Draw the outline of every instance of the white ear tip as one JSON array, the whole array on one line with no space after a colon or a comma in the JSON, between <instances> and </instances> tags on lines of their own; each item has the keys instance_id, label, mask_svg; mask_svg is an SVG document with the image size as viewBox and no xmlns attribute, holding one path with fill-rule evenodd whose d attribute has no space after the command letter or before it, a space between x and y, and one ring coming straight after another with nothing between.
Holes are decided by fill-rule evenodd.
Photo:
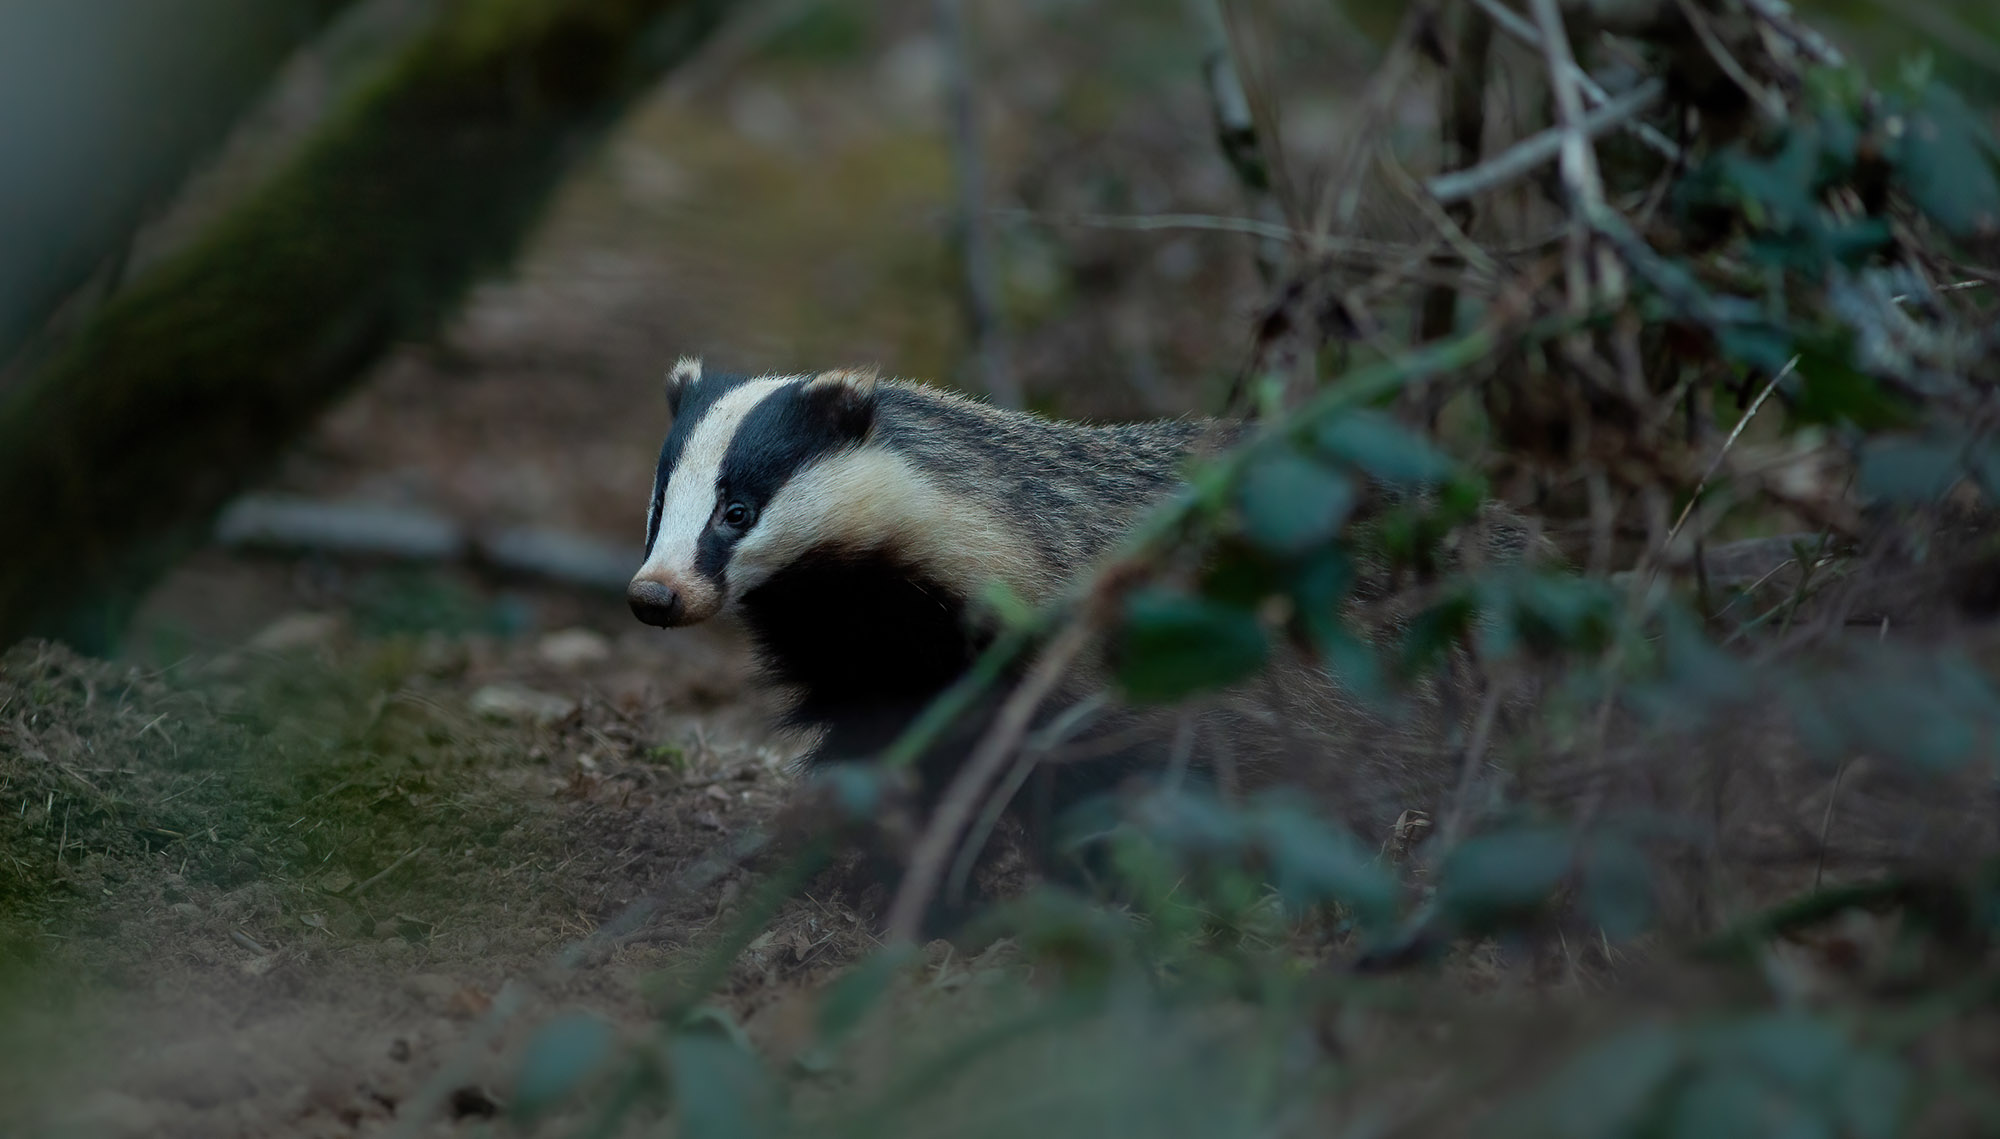
<instances>
[{"instance_id":1,"label":"white ear tip","mask_svg":"<svg viewBox=\"0 0 2000 1139\"><path fill-rule=\"evenodd\" d=\"M872 365L865 367L835 369L821 372L808 382L807 387L847 387L863 394L871 392L877 384L880 369Z\"/></svg>"},{"instance_id":2,"label":"white ear tip","mask_svg":"<svg viewBox=\"0 0 2000 1139\"><path fill-rule=\"evenodd\" d=\"M678 359L669 373L668 380L669 385L678 387L697 381L701 378L703 367L702 358L694 356L684 356Z\"/></svg>"}]
</instances>

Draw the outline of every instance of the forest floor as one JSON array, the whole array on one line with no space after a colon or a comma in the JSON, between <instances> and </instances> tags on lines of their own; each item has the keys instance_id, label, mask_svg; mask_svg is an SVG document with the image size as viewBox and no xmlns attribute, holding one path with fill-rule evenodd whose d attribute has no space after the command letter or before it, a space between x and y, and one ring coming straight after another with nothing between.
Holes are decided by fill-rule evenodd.
<instances>
[{"instance_id":1,"label":"forest floor","mask_svg":"<svg viewBox=\"0 0 2000 1139\"><path fill-rule=\"evenodd\" d=\"M0 1056L0 1134L321 1136L376 1133L448 1059L468 1062L442 1118L477 1124L506 1101L510 1059L525 1033L560 1011L587 1008L636 1033L653 1013L655 987L741 899L748 874L713 859L764 822L784 797L791 749L767 735L739 646L725 635L591 627L601 605L550 595L544 608L585 610L575 623L538 635L371 633L369 606L282 613L242 644L159 668L82 659L55 645L21 645L0 662ZM815 985L871 943L867 922L838 904L796 901L740 962L721 1002L762 1045L781 1055ZM283 592L281 567L208 561L179 575L180 591ZM643 899L658 897L662 909L570 970L550 972L561 951ZM474 1043L507 985L523 1003L488 1042Z\"/></svg>"},{"instance_id":2,"label":"forest floor","mask_svg":"<svg viewBox=\"0 0 2000 1139\"><path fill-rule=\"evenodd\" d=\"M54 644L18 645L0 659L0 1135L301 1137L382 1133L449 1060L469 1061L437 1119L438 1134L483 1128L504 1103L523 1037L561 1011L588 1008L635 1034L654 1017L658 985L741 901L749 876L709 861L766 822L786 796L797 742L773 737L741 643L727 628L662 633L633 623L621 597L477 578L453 568L244 557L209 549L179 569L150 599L119 660L85 660ZM832 366L874 360L907 374L934 374L959 351L943 235L949 206L948 156L935 129L939 64L922 5L903 4L867 50L827 62L728 46L642 106L564 191L516 268L480 289L437 340L398 351L296 448L263 490L437 511L470 526L538 525L635 545L665 416L658 383L676 354L700 351L725 368ZM819 983L873 944L869 923L837 902L795 901L742 958L720 1001L770 1055L794 1048ZM661 911L568 971L550 969L565 949L647 897L664 897ZM488 1039L503 989L522 1003Z\"/></svg>"}]
</instances>

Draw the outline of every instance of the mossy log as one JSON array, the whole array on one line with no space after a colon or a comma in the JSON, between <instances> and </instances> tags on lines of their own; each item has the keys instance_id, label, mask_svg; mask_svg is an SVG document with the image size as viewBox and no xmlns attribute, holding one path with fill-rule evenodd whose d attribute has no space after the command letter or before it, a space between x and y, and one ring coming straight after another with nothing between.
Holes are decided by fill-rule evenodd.
<instances>
[{"instance_id":1,"label":"mossy log","mask_svg":"<svg viewBox=\"0 0 2000 1139\"><path fill-rule=\"evenodd\" d=\"M368 366L396 342L433 330L479 274L508 262L565 169L631 100L708 35L719 19L724 0L451 0L390 64L327 121L286 168L198 239L110 300L50 362L0 404L0 646L28 634L54 636L93 652L111 646L146 587L197 539L229 498L257 476Z\"/></svg>"}]
</instances>

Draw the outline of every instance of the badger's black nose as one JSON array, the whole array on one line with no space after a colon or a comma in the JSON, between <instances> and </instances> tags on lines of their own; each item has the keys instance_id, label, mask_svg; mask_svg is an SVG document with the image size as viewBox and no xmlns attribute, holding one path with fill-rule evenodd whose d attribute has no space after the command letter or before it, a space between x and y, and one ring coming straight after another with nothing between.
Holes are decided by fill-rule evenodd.
<instances>
[{"instance_id":1,"label":"badger's black nose","mask_svg":"<svg viewBox=\"0 0 2000 1139\"><path fill-rule=\"evenodd\" d=\"M646 624L664 628L673 627L679 623L683 609L681 598L676 591L656 581L636 580L628 587L627 597L629 606L637 619Z\"/></svg>"}]
</instances>

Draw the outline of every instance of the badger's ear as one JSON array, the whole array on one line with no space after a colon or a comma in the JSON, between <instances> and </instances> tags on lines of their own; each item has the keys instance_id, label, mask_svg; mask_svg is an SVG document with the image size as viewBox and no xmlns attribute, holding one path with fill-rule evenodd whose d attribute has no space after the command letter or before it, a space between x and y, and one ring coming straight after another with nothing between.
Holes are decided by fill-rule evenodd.
<instances>
[{"instance_id":1,"label":"badger's ear","mask_svg":"<svg viewBox=\"0 0 2000 1139\"><path fill-rule=\"evenodd\" d=\"M671 415L677 416L684 396L701 378L703 367L700 357L682 356L667 375L664 388L666 401Z\"/></svg>"},{"instance_id":2,"label":"badger's ear","mask_svg":"<svg viewBox=\"0 0 2000 1139\"><path fill-rule=\"evenodd\" d=\"M877 401L878 373L874 367L825 371L815 376L804 385L803 396L810 406L846 437L858 439L864 437L873 425Z\"/></svg>"}]
</instances>

